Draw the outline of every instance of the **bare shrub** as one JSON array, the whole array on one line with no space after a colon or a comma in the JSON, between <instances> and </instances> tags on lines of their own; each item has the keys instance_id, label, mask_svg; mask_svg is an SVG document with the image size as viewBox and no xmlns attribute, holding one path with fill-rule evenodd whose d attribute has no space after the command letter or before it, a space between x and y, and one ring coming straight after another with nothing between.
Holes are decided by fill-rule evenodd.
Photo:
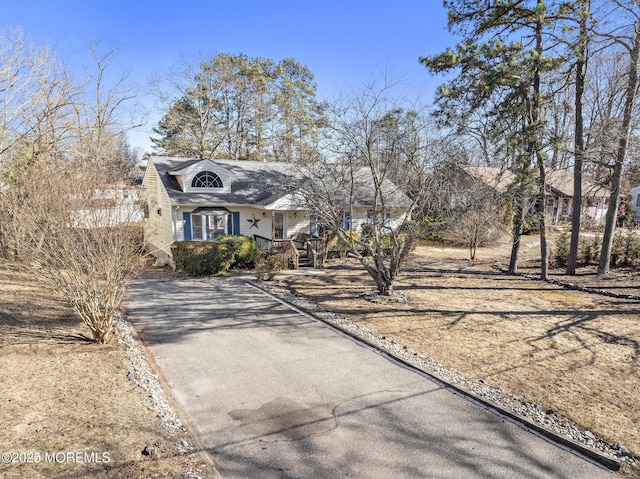
<instances>
[{"instance_id":1,"label":"bare shrub","mask_svg":"<svg viewBox=\"0 0 640 479\"><path fill-rule=\"evenodd\" d=\"M90 329L95 342L107 343L111 340L122 311L126 286L141 265L138 206L132 199L132 190L122 183L134 159L127 146L119 112L122 105L132 97L125 87L125 77L114 78L104 73L116 54L113 50L102 53L96 44L91 49L94 65L86 71L86 78L76 78L50 49L28 46L19 31L0 32L0 59L3 66L0 72L0 213L0 253L35 269L39 280L71 305Z\"/></svg>"},{"instance_id":2,"label":"bare shrub","mask_svg":"<svg viewBox=\"0 0 640 479\"><path fill-rule=\"evenodd\" d=\"M446 231L444 236L446 240L454 244L466 246L469 250L470 259L475 261L478 247L488 246L496 242L506 234L507 229L503 222L503 211L497 206L488 202L482 202L467 209L460 214Z\"/></svg>"},{"instance_id":3,"label":"bare shrub","mask_svg":"<svg viewBox=\"0 0 640 479\"><path fill-rule=\"evenodd\" d=\"M4 202L9 212L8 219L14 226L31 234L14 239L13 250L18 252L18 259L31 266L42 283L70 304L89 328L95 341L102 344L110 342L123 311L123 303L128 283L137 273L142 265L139 229L137 225L139 209L135 203L123 197L121 186L107 183L91 168L75 164L55 164L41 163L26 170L17 178L18 184L4 193Z\"/></svg>"}]
</instances>

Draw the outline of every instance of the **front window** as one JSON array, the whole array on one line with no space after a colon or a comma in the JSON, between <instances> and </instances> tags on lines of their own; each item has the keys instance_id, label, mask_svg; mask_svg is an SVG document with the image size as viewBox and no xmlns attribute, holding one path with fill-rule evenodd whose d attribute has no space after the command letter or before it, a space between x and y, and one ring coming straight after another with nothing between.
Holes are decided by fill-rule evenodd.
<instances>
[{"instance_id":1,"label":"front window","mask_svg":"<svg viewBox=\"0 0 640 479\"><path fill-rule=\"evenodd\" d=\"M310 235L314 236L318 236L318 220L316 215L311 215L310 218Z\"/></svg>"},{"instance_id":2,"label":"front window","mask_svg":"<svg viewBox=\"0 0 640 479\"><path fill-rule=\"evenodd\" d=\"M195 240L212 240L219 236L231 233L231 226L232 222L230 217L231 215L224 214L218 215L209 215L191 214L192 232L192 238Z\"/></svg>"},{"instance_id":3,"label":"front window","mask_svg":"<svg viewBox=\"0 0 640 479\"><path fill-rule=\"evenodd\" d=\"M381 211L368 210L367 213L366 223L371 224L376 224L379 229L384 229L388 230L391 229L391 213L388 209L385 212Z\"/></svg>"},{"instance_id":4,"label":"front window","mask_svg":"<svg viewBox=\"0 0 640 479\"><path fill-rule=\"evenodd\" d=\"M193 188L223 188L223 184L222 181L218 175L212 172L208 171L204 171L195 175L192 181L191 186Z\"/></svg>"}]
</instances>

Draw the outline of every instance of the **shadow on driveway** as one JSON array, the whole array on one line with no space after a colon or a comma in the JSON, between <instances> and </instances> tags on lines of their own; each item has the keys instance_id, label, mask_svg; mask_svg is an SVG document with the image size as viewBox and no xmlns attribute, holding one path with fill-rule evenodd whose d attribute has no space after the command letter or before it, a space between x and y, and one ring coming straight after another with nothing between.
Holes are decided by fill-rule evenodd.
<instances>
[{"instance_id":1,"label":"shadow on driveway","mask_svg":"<svg viewBox=\"0 0 640 479\"><path fill-rule=\"evenodd\" d=\"M592 478L615 477L612 473L586 461L465 400L414 373L292 311L233 277L141 282L132 287L127 305L128 316L157 362L174 395L196 429L204 448L213 455L223 476L229 478L477 478Z\"/></svg>"}]
</instances>

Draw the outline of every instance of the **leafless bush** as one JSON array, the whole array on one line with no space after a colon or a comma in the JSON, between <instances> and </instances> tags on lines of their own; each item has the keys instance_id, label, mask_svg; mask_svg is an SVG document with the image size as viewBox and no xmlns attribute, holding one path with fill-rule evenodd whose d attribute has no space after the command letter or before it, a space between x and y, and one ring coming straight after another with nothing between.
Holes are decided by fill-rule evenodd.
<instances>
[{"instance_id":1,"label":"leafless bush","mask_svg":"<svg viewBox=\"0 0 640 479\"><path fill-rule=\"evenodd\" d=\"M14 238L11 245L20 260L32 267L41 281L70 304L89 328L95 341L104 344L111 340L122 313L124 297L127 285L141 267L139 230L137 226L139 208L131 198L124 198L122 186L103 182L103 177L87 167L76 164L60 164L42 163L23 172L16 186L4 192L5 220L11 221L12 229L30 233ZM110 199L108 206L100 205L99 199Z\"/></svg>"},{"instance_id":2,"label":"leafless bush","mask_svg":"<svg viewBox=\"0 0 640 479\"><path fill-rule=\"evenodd\" d=\"M487 246L501 239L507 232L507 228L503 221L504 213L497 207L495 203L483 202L472 206L459 214L450 226L445 232L444 236L446 240L454 244L468 247L471 260L476 260L477 247Z\"/></svg>"},{"instance_id":3,"label":"leafless bush","mask_svg":"<svg viewBox=\"0 0 640 479\"><path fill-rule=\"evenodd\" d=\"M132 97L124 87L124 76L109 84L104 73L116 53L112 50L102 54L95 44L91 50L94 63L84 78L75 78L48 48L36 48L27 44L19 31L0 32L0 142L0 253L35 268L38 279L72 305L89 328L95 341L107 344L112 338L120 316L127 284L140 266L138 218L139 209L130 195L134 192L124 187L125 170L132 164L118 115L120 106Z\"/></svg>"}]
</instances>

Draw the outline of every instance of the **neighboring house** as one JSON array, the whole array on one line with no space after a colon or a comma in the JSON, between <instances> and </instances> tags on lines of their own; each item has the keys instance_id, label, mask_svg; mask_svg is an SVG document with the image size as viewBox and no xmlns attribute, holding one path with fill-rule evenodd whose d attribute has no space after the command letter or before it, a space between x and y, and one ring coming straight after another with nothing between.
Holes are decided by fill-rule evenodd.
<instances>
[{"instance_id":1,"label":"neighboring house","mask_svg":"<svg viewBox=\"0 0 640 479\"><path fill-rule=\"evenodd\" d=\"M81 207L75 212L74 219L75 225L81 227L111 227L122 224L140 225L143 219L143 214L140 205L140 188L130 182L124 183L114 184L95 189L91 199L83 198Z\"/></svg>"},{"instance_id":2,"label":"neighboring house","mask_svg":"<svg viewBox=\"0 0 640 479\"><path fill-rule=\"evenodd\" d=\"M571 217L573 205L573 190L574 174L563 170L552 170L547 173L547 188L546 211L553 225L557 225L571 222ZM582 220L593 225L602 225L605 221L610 195L609 189L584 177L582 183Z\"/></svg>"},{"instance_id":3,"label":"neighboring house","mask_svg":"<svg viewBox=\"0 0 640 479\"><path fill-rule=\"evenodd\" d=\"M150 157L142 186L142 200L145 205L145 241L147 250L157 257L171 261L171 248L172 242L186 240L212 240L221 235L245 235L256 239L264 249L279 241L302 237L318 238L319 219L304 205L308 203L300 198L300 186L306 179L295 164L287 163L228 160L192 159L165 157ZM344 229L358 230L361 224L371 220L366 193L354 201L356 207L342 213ZM402 200L391 206L387 212L389 227L399 225L402 210L406 212L405 195Z\"/></svg>"},{"instance_id":4,"label":"neighboring house","mask_svg":"<svg viewBox=\"0 0 640 479\"><path fill-rule=\"evenodd\" d=\"M549 170L547 174L547 189L545 199L545 209L550 226L570 223L573 204L573 187L574 175L564 170ZM582 222L598 225L604 223L610 195L609 189L583 177L582 188ZM474 179L494 189L501 194L506 194L515 182L516 177L513 172L496 167L464 167L464 171Z\"/></svg>"},{"instance_id":5,"label":"neighboring house","mask_svg":"<svg viewBox=\"0 0 640 479\"><path fill-rule=\"evenodd\" d=\"M631 204L633 215L633 219L636 223L640 223L640 185L631 189Z\"/></svg>"}]
</instances>

